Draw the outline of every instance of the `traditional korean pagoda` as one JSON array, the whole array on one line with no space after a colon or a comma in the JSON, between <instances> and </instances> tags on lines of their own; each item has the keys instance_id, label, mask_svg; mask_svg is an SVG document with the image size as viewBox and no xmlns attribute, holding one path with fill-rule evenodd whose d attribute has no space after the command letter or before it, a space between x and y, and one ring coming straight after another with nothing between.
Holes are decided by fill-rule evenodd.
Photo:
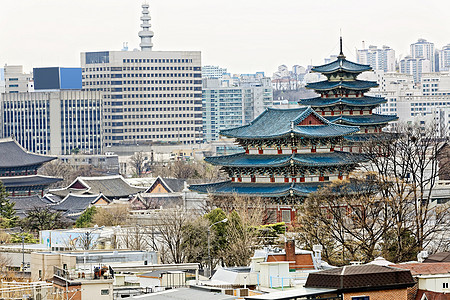
<instances>
[{"instance_id":1,"label":"traditional korean pagoda","mask_svg":"<svg viewBox=\"0 0 450 300\"><path fill-rule=\"evenodd\" d=\"M267 109L248 125L222 131L221 135L235 139L246 152L225 156L209 157L205 159L209 163L220 166L228 175L230 180L213 184L191 185L190 189L198 192L209 193L215 196L221 196L234 194L267 198L271 198L271 209L276 211L277 221L289 222L296 217L293 205L301 202L305 196L315 191L321 186L335 180L345 178L360 162L367 161L363 154L338 151L334 149L342 144L344 138L360 131L359 127L333 123L319 114L310 107L301 107L293 109Z\"/></svg>"},{"instance_id":2,"label":"traditional korean pagoda","mask_svg":"<svg viewBox=\"0 0 450 300\"><path fill-rule=\"evenodd\" d=\"M43 195L49 185L62 180L63 179L48 176L38 175L37 171L44 163L57 159L53 157L31 153L22 148L14 139L10 138L0 139L0 181L2 181L7 192L13 197L20 196Z\"/></svg>"},{"instance_id":3,"label":"traditional korean pagoda","mask_svg":"<svg viewBox=\"0 0 450 300\"><path fill-rule=\"evenodd\" d=\"M370 139L377 138L378 134L382 133L382 128L386 126L389 122L397 120L397 116L383 115L372 113L373 109L386 102L386 98L367 96L364 94L372 88L378 86L377 82L360 80L356 79L359 74L366 71L370 71L373 69L368 65L355 63L347 60L342 51L342 37L340 43L340 53L336 60L327 64L313 67L311 71L320 73L327 77L327 80L308 84L305 88L312 89L321 96L318 97L300 100L299 104L312 107L316 112L331 122L339 124L359 126L360 130L357 134L347 137L348 144L352 144ZM351 146L348 150L353 151Z\"/></svg>"}]
</instances>

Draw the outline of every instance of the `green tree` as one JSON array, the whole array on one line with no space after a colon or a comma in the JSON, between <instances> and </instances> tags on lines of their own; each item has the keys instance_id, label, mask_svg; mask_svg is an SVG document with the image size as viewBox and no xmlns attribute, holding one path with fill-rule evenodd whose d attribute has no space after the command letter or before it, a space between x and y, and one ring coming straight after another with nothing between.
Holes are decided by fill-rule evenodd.
<instances>
[{"instance_id":1,"label":"green tree","mask_svg":"<svg viewBox=\"0 0 450 300\"><path fill-rule=\"evenodd\" d=\"M16 225L18 218L14 209L15 202L10 202L8 198L9 194L6 191L4 186L2 182L0 180L0 227L4 228L8 228L16 226Z\"/></svg>"},{"instance_id":2,"label":"green tree","mask_svg":"<svg viewBox=\"0 0 450 300\"><path fill-rule=\"evenodd\" d=\"M38 232L41 230L49 230L61 228L65 228L67 225L67 223L63 221L63 218L61 212L56 212L47 207L35 207L28 211L26 216L21 222L23 228L30 231Z\"/></svg>"},{"instance_id":3,"label":"green tree","mask_svg":"<svg viewBox=\"0 0 450 300\"><path fill-rule=\"evenodd\" d=\"M93 218L96 212L96 208L93 206L84 211L82 215L76 220L75 227L78 228L83 228L90 227L92 224Z\"/></svg>"},{"instance_id":4,"label":"green tree","mask_svg":"<svg viewBox=\"0 0 450 300\"><path fill-rule=\"evenodd\" d=\"M11 234L11 237L10 242L13 243L22 243L22 237L24 237L24 243L37 243L37 239L34 238L33 234L32 234L28 232L23 232L19 233L15 233Z\"/></svg>"},{"instance_id":5,"label":"green tree","mask_svg":"<svg viewBox=\"0 0 450 300\"><path fill-rule=\"evenodd\" d=\"M185 255L185 261L189 263L199 263L203 266L207 265L208 254L207 247L207 231L210 224L206 218L200 217L196 219L190 220L182 229L183 233L183 237L182 248Z\"/></svg>"}]
</instances>

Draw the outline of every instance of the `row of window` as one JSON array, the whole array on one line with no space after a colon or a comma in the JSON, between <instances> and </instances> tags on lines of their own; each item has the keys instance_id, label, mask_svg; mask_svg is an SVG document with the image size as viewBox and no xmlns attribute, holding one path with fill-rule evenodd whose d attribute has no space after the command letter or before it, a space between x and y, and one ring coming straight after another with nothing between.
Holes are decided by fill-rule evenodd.
<instances>
[{"instance_id":1,"label":"row of window","mask_svg":"<svg viewBox=\"0 0 450 300\"><path fill-rule=\"evenodd\" d=\"M194 61L191 59L123 59L123 63L191 63Z\"/></svg>"}]
</instances>

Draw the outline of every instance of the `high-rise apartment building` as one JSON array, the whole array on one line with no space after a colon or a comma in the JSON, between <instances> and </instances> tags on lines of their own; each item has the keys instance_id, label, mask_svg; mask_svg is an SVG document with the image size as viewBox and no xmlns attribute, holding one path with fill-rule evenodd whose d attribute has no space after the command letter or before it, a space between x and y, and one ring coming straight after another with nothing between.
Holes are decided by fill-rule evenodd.
<instances>
[{"instance_id":1,"label":"high-rise apartment building","mask_svg":"<svg viewBox=\"0 0 450 300\"><path fill-rule=\"evenodd\" d=\"M425 73L432 72L433 68L432 67L432 63L429 59L421 57L413 58L415 57L408 56L406 57L400 61L400 72L405 74L409 74L413 75L414 81L414 82L418 83L421 79L422 73Z\"/></svg>"},{"instance_id":2,"label":"high-rise apartment building","mask_svg":"<svg viewBox=\"0 0 450 300\"><path fill-rule=\"evenodd\" d=\"M208 142L219 140L219 132L222 130L244 125L249 123L267 108L273 106L273 93L270 78L262 78L258 84L252 83L253 84L243 83L240 85L229 85L229 81L216 79L204 79L203 80L203 130L204 140Z\"/></svg>"},{"instance_id":3,"label":"high-rise apartment building","mask_svg":"<svg viewBox=\"0 0 450 300\"><path fill-rule=\"evenodd\" d=\"M439 71L441 72L446 71L450 71L450 44L449 44L445 46L439 52Z\"/></svg>"},{"instance_id":4,"label":"high-rise apartment building","mask_svg":"<svg viewBox=\"0 0 450 300\"><path fill-rule=\"evenodd\" d=\"M207 65L202 67L202 77L205 78L222 78L223 75L227 73L227 68L222 68L218 66Z\"/></svg>"},{"instance_id":5,"label":"high-rise apartment building","mask_svg":"<svg viewBox=\"0 0 450 300\"><path fill-rule=\"evenodd\" d=\"M435 72L435 50L434 43L426 41L425 39L419 39L417 42L410 45L410 53L412 58L414 59L418 59L423 58L429 60L431 65L431 72Z\"/></svg>"},{"instance_id":6,"label":"high-rise apartment building","mask_svg":"<svg viewBox=\"0 0 450 300\"><path fill-rule=\"evenodd\" d=\"M69 154L73 151L92 154L100 154L102 150L102 100L101 92L95 91L67 90L58 90L56 91L36 92L4 93L0 103L2 137L14 137L18 143L28 150L35 153L56 155Z\"/></svg>"},{"instance_id":7,"label":"high-rise apartment building","mask_svg":"<svg viewBox=\"0 0 450 300\"><path fill-rule=\"evenodd\" d=\"M105 145L118 145L134 143L175 143L192 144L202 142L202 101L201 56L200 51L152 51L153 45L151 41L154 32L150 31L148 5L144 3L142 14L142 29L139 33L141 51L110 51L81 53L81 61L83 81L83 89L91 91L104 91L104 139Z\"/></svg>"},{"instance_id":8,"label":"high-rise apartment building","mask_svg":"<svg viewBox=\"0 0 450 300\"><path fill-rule=\"evenodd\" d=\"M368 49L357 50L357 62L361 64L367 64L371 66L375 70L382 70L386 72L394 72L396 68L395 52L396 51L387 46L383 46L381 49L376 48L378 47L370 45Z\"/></svg>"}]
</instances>

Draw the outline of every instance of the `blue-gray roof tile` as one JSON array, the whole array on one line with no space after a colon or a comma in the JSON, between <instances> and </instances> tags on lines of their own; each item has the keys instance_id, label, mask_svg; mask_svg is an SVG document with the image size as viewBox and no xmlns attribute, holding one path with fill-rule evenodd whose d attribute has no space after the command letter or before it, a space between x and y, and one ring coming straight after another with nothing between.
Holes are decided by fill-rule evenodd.
<instances>
[{"instance_id":1,"label":"blue-gray roof tile","mask_svg":"<svg viewBox=\"0 0 450 300\"><path fill-rule=\"evenodd\" d=\"M348 135L356 132L360 129L358 127L335 124L328 121L318 114L310 107L302 107L293 109L280 109L268 108L260 115L248 125L230 129L222 130L221 135L234 138L258 139L265 138L275 138L293 134L309 138L338 137ZM323 125L308 125L296 126L312 113L323 122Z\"/></svg>"}]
</instances>

